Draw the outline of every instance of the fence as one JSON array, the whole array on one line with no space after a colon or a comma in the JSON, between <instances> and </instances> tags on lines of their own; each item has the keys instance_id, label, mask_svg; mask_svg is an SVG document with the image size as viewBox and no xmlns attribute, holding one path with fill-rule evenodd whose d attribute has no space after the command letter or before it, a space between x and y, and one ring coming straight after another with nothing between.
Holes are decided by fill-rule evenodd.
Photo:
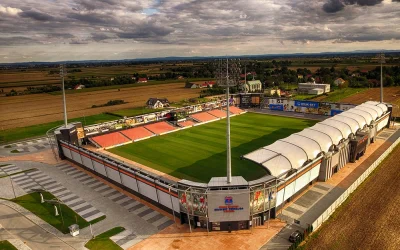
<instances>
[{"instance_id":1,"label":"fence","mask_svg":"<svg viewBox=\"0 0 400 250\"><path fill-rule=\"evenodd\" d=\"M396 146L396 145L400 143L400 137L375 161L351 186L337 199L337 200L322 213L320 217L317 218L312 224L314 230L315 230L321 226L323 222L325 222L330 216L349 196L371 173L388 155ZM308 226L306 225L301 225L304 226Z\"/></svg>"}]
</instances>

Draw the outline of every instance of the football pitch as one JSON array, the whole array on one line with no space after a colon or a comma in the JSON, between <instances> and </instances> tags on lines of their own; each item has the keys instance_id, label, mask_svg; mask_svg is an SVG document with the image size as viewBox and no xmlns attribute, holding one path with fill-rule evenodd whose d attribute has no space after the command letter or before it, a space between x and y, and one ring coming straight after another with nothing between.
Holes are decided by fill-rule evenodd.
<instances>
[{"instance_id":1,"label":"football pitch","mask_svg":"<svg viewBox=\"0 0 400 250\"><path fill-rule=\"evenodd\" d=\"M203 182L207 182L213 177L226 176L226 119L217 121L141 141L110 149L110 152L168 174L178 178ZM248 113L237 116L231 117L231 139L232 171L232 176L242 176L248 181L255 180L267 174L266 170L260 166L252 162L245 160L241 160L240 156L272 143L279 139L286 137L293 133L298 132L307 127L314 125L317 121L299 119L266 115L265 114Z\"/></svg>"}]
</instances>

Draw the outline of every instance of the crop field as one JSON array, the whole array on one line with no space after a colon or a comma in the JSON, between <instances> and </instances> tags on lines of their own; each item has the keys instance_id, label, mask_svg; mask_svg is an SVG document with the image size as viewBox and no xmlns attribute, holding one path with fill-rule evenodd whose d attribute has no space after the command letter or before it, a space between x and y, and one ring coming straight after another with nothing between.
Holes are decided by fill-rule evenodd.
<instances>
[{"instance_id":1,"label":"crop field","mask_svg":"<svg viewBox=\"0 0 400 250\"><path fill-rule=\"evenodd\" d=\"M170 175L179 178L198 181L208 182L211 177L226 176L226 120L224 119L219 121L213 122L168 134L110 149L108 151ZM262 177L267 173L262 167L252 162L240 159L240 156L272 143L279 139L286 137L293 133L297 132L316 123L315 121L290 118L251 113L242 114L231 118L232 176L242 176L249 181Z\"/></svg>"},{"instance_id":2,"label":"crop field","mask_svg":"<svg viewBox=\"0 0 400 250\"><path fill-rule=\"evenodd\" d=\"M400 146L397 146L394 150L380 166L375 171L332 216L306 243L301 249L398 249L400 245L399 229L400 221L400 217L398 213L400 210L400 176L399 172L400 164L398 157L400 154Z\"/></svg>"},{"instance_id":3,"label":"crop field","mask_svg":"<svg viewBox=\"0 0 400 250\"><path fill-rule=\"evenodd\" d=\"M68 118L74 118L94 115L97 114L136 107L143 107L149 97L167 98L170 102L174 102L199 96L200 89L190 89L184 88L184 83L170 83L170 84L143 86L130 88L102 90L101 91L66 94ZM32 95L5 97L0 97L0 109L3 113L0 117L0 129L3 130L63 120L62 95L36 94ZM118 100L116 99L125 100L126 104L96 108L92 108L92 105L101 105L106 103L111 100Z\"/></svg>"}]
</instances>

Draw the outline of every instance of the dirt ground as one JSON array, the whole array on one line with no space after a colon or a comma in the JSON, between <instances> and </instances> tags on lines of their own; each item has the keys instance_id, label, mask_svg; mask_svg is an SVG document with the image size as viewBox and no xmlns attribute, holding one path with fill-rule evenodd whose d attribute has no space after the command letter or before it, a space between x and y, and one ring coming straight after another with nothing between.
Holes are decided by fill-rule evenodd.
<instances>
[{"instance_id":1,"label":"dirt ground","mask_svg":"<svg viewBox=\"0 0 400 250\"><path fill-rule=\"evenodd\" d=\"M68 118L73 118L86 116L128 108L144 106L149 97L167 98L171 102L175 102L187 98L198 97L200 89L190 89L184 88L184 83L172 83L170 84L156 85L127 88L116 89L70 94L66 95L67 103ZM63 119L62 99L62 95L38 94L31 95L10 97L0 97L0 108L1 112L0 121L0 128L5 129L18 127L22 127L50 122ZM94 105L100 105L116 99L121 99L128 103L120 105L96 108L90 108Z\"/></svg>"},{"instance_id":2,"label":"dirt ground","mask_svg":"<svg viewBox=\"0 0 400 250\"><path fill-rule=\"evenodd\" d=\"M380 89L378 88L372 88L367 90L345 98L339 101L345 103L360 104L367 101L380 101ZM400 107L397 105L400 105L400 87L386 87L388 88L384 88L384 92L383 94L384 98L384 102L395 104L393 107L393 112L394 116L399 117L400 115Z\"/></svg>"},{"instance_id":3,"label":"dirt ground","mask_svg":"<svg viewBox=\"0 0 400 250\"><path fill-rule=\"evenodd\" d=\"M324 225L318 230L318 236L310 241L306 245L306 249L399 249L400 243L400 217L398 214L400 210L400 164L398 157L400 154L400 146L398 146L371 177L365 181L353 195L334 216Z\"/></svg>"}]
</instances>

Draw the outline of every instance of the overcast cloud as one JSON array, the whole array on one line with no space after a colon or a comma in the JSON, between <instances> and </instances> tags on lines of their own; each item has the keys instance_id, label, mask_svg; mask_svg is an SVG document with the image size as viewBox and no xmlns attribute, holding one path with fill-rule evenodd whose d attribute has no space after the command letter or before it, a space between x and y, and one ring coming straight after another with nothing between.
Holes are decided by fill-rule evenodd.
<instances>
[{"instance_id":1,"label":"overcast cloud","mask_svg":"<svg viewBox=\"0 0 400 250\"><path fill-rule=\"evenodd\" d=\"M371 49L400 49L400 0L234 0L133 0L20 0L2 0L0 4L0 62L41 61L104 59L117 59L170 56L207 56L253 54L263 54L362 50Z\"/></svg>"}]
</instances>

